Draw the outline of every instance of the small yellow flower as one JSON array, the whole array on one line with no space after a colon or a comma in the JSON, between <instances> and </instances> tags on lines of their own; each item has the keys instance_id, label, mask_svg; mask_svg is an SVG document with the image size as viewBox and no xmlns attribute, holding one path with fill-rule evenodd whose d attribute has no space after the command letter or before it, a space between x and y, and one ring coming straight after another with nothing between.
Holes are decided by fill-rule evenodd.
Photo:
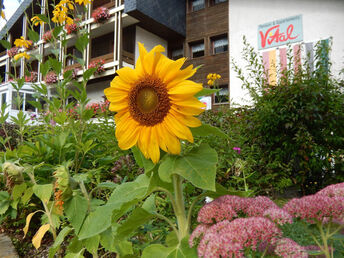
<instances>
[{"instance_id":1,"label":"small yellow flower","mask_svg":"<svg viewBox=\"0 0 344 258\"><path fill-rule=\"evenodd\" d=\"M38 26L39 24L42 25L44 23L43 20L42 20L37 16L35 16L31 18L31 22L32 22L34 26Z\"/></svg>"},{"instance_id":2,"label":"small yellow flower","mask_svg":"<svg viewBox=\"0 0 344 258\"><path fill-rule=\"evenodd\" d=\"M212 78L212 74L210 73L207 75L207 79L210 80Z\"/></svg>"},{"instance_id":3,"label":"small yellow flower","mask_svg":"<svg viewBox=\"0 0 344 258\"><path fill-rule=\"evenodd\" d=\"M30 56L25 52L21 53L20 53L14 56L14 60L17 61L22 58L24 57L25 58L29 60L30 58Z\"/></svg>"},{"instance_id":4,"label":"small yellow flower","mask_svg":"<svg viewBox=\"0 0 344 258\"><path fill-rule=\"evenodd\" d=\"M91 3L93 0L76 0L74 1L80 5L84 5L85 6Z\"/></svg>"},{"instance_id":5,"label":"small yellow flower","mask_svg":"<svg viewBox=\"0 0 344 258\"><path fill-rule=\"evenodd\" d=\"M21 39L16 39L14 42L15 46L18 47L22 47L29 48L32 44L33 43L27 40L26 41L22 35L20 38Z\"/></svg>"},{"instance_id":6,"label":"small yellow flower","mask_svg":"<svg viewBox=\"0 0 344 258\"><path fill-rule=\"evenodd\" d=\"M216 75L217 79L221 79L221 75L218 74Z\"/></svg>"},{"instance_id":7,"label":"small yellow flower","mask_svg":"<svg viewBox=\"0 0 344 258\"><path fill-rule=\"evenodd\" d=\"M6 19L6 17L4 11L2 9L1 13L1 17L4 19Z\"/></svg>"},{"instance_id":8,"label":"small yellow flower","mask_svg":"<svg viewBox=\"0 0 344 258\"><path fill-rule=\"evenodd\" d=\"M208 80L208 85L213 86L214 85L214 81L212 80Z\"/></svg>"},{"instance_id":9,"label":"small yellow flower","mask_svg":"<svg viewBox=\"0 0 344 258\"><path fill-rule=\"evenodd\" d=\"M191 65L184 69L180 70L186 59L182 58L174 61L161 54L166 50L160 45L156 46L148 53L143 45L139 42L139 49L140 55L137 61L135 69L125 67L117 70L117 75L111 83L110 88L105 89L105 94L110 103L109 109L118 113L115 116L116 126L116 138L121 149L128 149L137 145L145 157L150 159L156 164L160 158L160 149L175 155L180 154L181 150L180 140L187 140L192 143L194 139L189 127L198 127L202 123L195 116L203 112L204 105L193 95L202 90L202 84L187 79L195 74L196 70Z\"/></svg>"},{"instance_id":10,"label":"small yellow flower","mask_svg":"<svg viewBox=\"0 0 344 258\"><path fill-rule=\"evenodd\" d=\"M73 23L73 22L72 18L68 17L67 13L68 11L67 7L59 5L57 5L53 11L53 18L51 20L55 23L61 24L61 26L64 22L68 22L66 23L69 24Z\"/></svg>"},{"instance_id":11,"label":"small yellow flower","mask_svg":"<svg viewBox=\"0 0 344 258\"><path fill-rule=\"evenodd\" d=\"M72 2L70 1L72 0L62 0L55 6L60 6L67 5L67 6L70 10L74 10L74 6Z\"/></svg>"}]
</instances>

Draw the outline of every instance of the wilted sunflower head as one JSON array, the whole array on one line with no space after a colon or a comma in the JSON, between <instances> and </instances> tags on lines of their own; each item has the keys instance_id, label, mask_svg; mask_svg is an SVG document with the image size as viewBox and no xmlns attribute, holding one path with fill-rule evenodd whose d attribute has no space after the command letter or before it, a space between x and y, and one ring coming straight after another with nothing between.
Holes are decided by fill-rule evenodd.
<instances>
[{"instance_id":1,"label":"wilted sunflower head","mask_svg":"<svg viewBox=\"0 0 344 258\"><path fill-rule=\"evenodd\" d=\"M111 87L104 90L107 98L110 102L109 110L117 112L115 116L116 130L116 136L120 149L128 149L137 144L144 156L151 159L156 164L160 158L160 148L166 152L173 154L179 154L181 150L179 139L193 142L193 137L189 127L197 127L201 125L200 121L194 117L204 111L205 105L193 96L202 89L202 84L188 80L196 71L191 65L181 71L181 68L185 61L185 57L174 61L161 54L165 49L160 45L156 46L149 53L140 42L139 47L140 55L137 61L135 70L128 67L121 68L117 72L118 76L115 77L111 83Z\"/></svg>"}]
</instances>

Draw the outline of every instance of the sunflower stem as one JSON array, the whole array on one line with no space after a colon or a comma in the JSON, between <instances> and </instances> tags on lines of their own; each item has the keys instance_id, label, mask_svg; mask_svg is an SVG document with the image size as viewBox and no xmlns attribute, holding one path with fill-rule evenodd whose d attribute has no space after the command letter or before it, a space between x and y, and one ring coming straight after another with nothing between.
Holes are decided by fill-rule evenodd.
<instances>
[{"instance_id":1,"label":"sunflower stem","mask_svg":"<svg viewBox=\"0 0 344 258\"><path fill-rule=\"evenodd\" d=\"M178 227L178 238L180 242L188 233L188 224L186 216L185 208L184 204L183 189L182 182L183 178L176 174L173 174L173 184L175 196L175 207L174 211L177 219Z\"/></svg>"}]
</instances>

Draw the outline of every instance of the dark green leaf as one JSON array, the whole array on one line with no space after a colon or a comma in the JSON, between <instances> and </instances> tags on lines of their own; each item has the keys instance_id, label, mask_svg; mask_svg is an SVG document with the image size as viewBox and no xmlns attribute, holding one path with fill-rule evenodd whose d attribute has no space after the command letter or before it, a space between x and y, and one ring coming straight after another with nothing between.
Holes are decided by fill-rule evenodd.
<instances>
[{"instance_id":1,"label":"dark green leaf","mask_svg":"<svg viewBox=\"0 0 344 258\"><path fill-rule=\"evenodd\" d=\"M11 43L9 41L5 40L0 40L0 43L4 48L9 49L11 48Z\"/></svg>"},{"instance_id":2,"label":"dark green leaf","mask_svg":"<svg viewBox=\"0 0 344 258\"><path fill-rule=\"evenodd\" d=\"M86 216L88 208L88 204L87 200L83 197L79 195L75 195L64 204L65 212L67 217L74 228L76 234L78 234L84 220Z\"/></svg>"},{"instance_id":3,"label":"dark green leaf","mask_svg":"<svg viewBox=\"0 0 344 258\"><path fill-rule=\"evenodd\" d=\"M200 136L202 136L215 135L225 139L229 139L228 135L223 132L218 128L207 124L202 124L201 126L193 128L190 128L193 135Z\"/></svg>"},{"instance_id":4,"label":"dark green leaf","mask_svg":"<svg viewBox=\"0 0 344 258\"><path fill-rule=\"evenodd\" d=\"M216 151L210 148L208 144L203 144L188 153L182 156L178 156L166 155L159 168L159 175L162 180L167 182L171 182L171 178L172 174L178 174L183 177L189 181L195 186L205 190L215 191L215 179L216 173L217 155Z\"/></svg>"},{"instance_id":5,"label":"dark green leaf","mask_svg":"<svg viewBox=\"0 0 344 258\"><path fill-rule=\"evenodd\" d=\"M28 35L29 39L33 41L34 42L38 42L39 40L39 35L36 31L29 29L28 30Z\"/></svg>"},{"instance_id":6,"label":"dark green leaf","mask_svg":"<svg viewBox=\"0 0 344 258\"><path fill-rule=\"evenodd\" d=\"M203 88L201 91L195 94L195 97L199 97L209 95L211 95L220 91L219 89L215 89Z\"/></svg>"}]
</instances>

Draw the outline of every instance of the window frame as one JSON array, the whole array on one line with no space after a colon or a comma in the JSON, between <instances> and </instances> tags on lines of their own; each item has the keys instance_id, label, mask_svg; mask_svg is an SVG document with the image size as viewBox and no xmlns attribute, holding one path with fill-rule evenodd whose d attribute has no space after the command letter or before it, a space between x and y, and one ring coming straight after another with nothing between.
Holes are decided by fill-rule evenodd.
<instances>
[{"instance_id":1,"label":"window frame","mask_svg":"<svg viewBox=\"0 0 344 258\"><path fill-rule=\"evenodd\" d=\"M228 52L229 48L228 34L221 34L223 35L214 36L210 38L211 44L210 43L211 47L211 53L214 55ZM221 39L226 39L227 41L227 45L223 45L223 47L227 47L227 49L223 51L217 52L215 50L215 41L219 40L223 40Z\"/></svg>"},{"instance_id":2,"label":"window frame","mask_svg":"<svg viewBox=\"0 0 344 258\"><path fill-rule=\"evenodd\" d=\"M206 8L206 0L189 0L189 12L196 12L202 10ZM203 7L200 8L196 10L194 10L193 2L194 3L196 1L203 1Z\"/></svg>"},{"instance_id":3,"label":"window frame","mask_svg":"<svg viewBox=\"0 0 344 258\"><path fill-rule=\"evenodd\" d=\"M192 59L201 57L205 56L205 44L204 40L199 40L201 41L197 41L191 42L189 44L190 54L190 58ZM203 45L203 49L203 54L198 56L194 56L193 47L197 46L198 45ZM198 51L198 52L202 52L202 51ZM195 53L197 53L196 51Z\"/></svg>"}]
</instances>

